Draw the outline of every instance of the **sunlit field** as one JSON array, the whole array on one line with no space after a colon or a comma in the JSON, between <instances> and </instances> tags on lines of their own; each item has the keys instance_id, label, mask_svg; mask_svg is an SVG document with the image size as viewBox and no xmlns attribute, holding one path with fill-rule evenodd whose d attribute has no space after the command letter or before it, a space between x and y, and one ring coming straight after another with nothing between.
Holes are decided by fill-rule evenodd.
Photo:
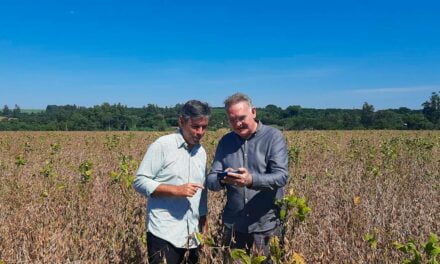
<instances>
[{"instance_id":1,"label":"sunlit field","mask_svg":"<svg viewBox=\"0 0 440 264\"><path fill-rule=\"evenodd\" d=\"M287 213L282 263L331 263L401 263L406 259L413 259L414 255L397 250L395 241L404 245L412 239L421 256L422 263L427 263L430 257L423 248L431 233L440 235L440 132L362 131L308 131L304 132L285 132L289 150L289 183L285 190L305 199L311 210L300 222L294 209ZM150 143L165 133L152 132L0 132L0 263L138 263L146 263L145 218L145 199L134 191L131 184L138 165ZM209 193L209 210L210 236L215 243L204 247L201 263L222 263L224 249L220 247L223 193ZM227 130L208 133L202 142L208 153L209 166L219 139Z\"/></svg>"}]
</instances>

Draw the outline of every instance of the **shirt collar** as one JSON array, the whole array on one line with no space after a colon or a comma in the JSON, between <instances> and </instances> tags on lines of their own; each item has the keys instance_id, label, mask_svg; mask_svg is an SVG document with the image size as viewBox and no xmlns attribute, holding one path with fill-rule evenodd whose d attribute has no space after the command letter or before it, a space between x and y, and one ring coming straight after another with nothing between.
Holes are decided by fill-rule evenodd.
<instances>
[{"instance_id":1,"label":"shirt collar","mask_svg":"<svg viewBox=\"0 0 440 264\"><path fill-rule=\"evenodd\" d=\"M258 124L257 123L257 128L255 132L253 133L255 134L259 132L260 131L263 124L262 123L260 120L256 119L256 120Z\"/></svg>"},{"instance_id":2,"label":"shirt collar","mask_svg":"<svg viewBox=\"0 0 440 264\"><path fill-rule=\"evenodd\" d=\"M198 144L194 145L192 149L189 149L188 143L185 140L183 136L182 132L180 128L179 127L176 131L176 141L178 148L180 148L182 147L189 151L196 151L200 146L200 144Z\"/></svg>"},{"instance_id":3,"label":"shirt collar","mask_svg":"<svg viewBox=\"0 0 440 264\"><path fill-rule=\"evenodd\" d=\"M245 139L241 137L237 134L235 133L237 137L244 141L249 140L256 136L256 135L260 133L259 132L261 129L263 125L261 121L257 119L254 120L257 122L257 127L255 132L251 134L248 138Z\"/></svg>"},{"instance_id":4,"label":"shirt collar","mask_svg":"<svg viewBox=\"0 0 440 264\"><path fill-rule=\"evenodd\" d=\"M260 120L256 119L257 125L256 131L248 138L246 139L248 140L252 138L257 134L258 134L261 129L262 126L262 122Z\"/></svg>"}]
</instances>

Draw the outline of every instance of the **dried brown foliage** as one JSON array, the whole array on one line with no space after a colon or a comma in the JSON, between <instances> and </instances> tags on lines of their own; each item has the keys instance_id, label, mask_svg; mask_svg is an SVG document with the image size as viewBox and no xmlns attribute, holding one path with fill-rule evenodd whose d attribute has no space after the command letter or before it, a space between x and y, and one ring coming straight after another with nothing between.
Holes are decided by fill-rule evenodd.
<instances>
[{"instance_id":1,"label":"dried brown foliage","mask_svg":"<svg viewBox=\"0 0 440 264\"><path fill-rule=\"evenodd\" d=\"M290 177L288 189L294 189L296 194L306 197L312 211L300 225L293 218L288 220L289 227L284 242L285 260L290 260L295 253L302 255L307 263L400 263L403 257L391 246L394 241L405 241L411 237L423 243L431 232L440 234L440 132L355 131L314 132L286 132L290 156ZM111 177L112 173L120 171L121 156L131 157L134 163L139 163L148 145L163 133L147 132L124 133L86 132L1 132L0 137L0 261L7 263L50 263L78 261L82 263L110 262L121 263L146 263L145 226L145 200L123 183ZM222 193L210 193L209 208L210 232L217 243L221 236L220 219L223 197ZM210 132L205 138L203 143L211 160L218 140L222 132ZM206 248L202 263L221 263L221 248ZM79 166L86 161L91 162L92 170L90 179L81 174ZM377 232L377 245L375 249L364 239L365 234ZM134 175L135 169L130 167L128 171Z\"/></svg>"}]
</instances>

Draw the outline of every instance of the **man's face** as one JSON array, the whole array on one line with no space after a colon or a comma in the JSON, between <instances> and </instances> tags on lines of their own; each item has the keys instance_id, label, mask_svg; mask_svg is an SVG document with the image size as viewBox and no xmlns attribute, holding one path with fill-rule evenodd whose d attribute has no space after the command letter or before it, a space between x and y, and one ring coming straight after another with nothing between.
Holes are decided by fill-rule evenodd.
<instances>
[{"instance_id":1,"label":"man's face","mask_svg":"<svg viewBox=\"0 0 440 264\"><path fill-rule=\"evenodd\" d=\"M242 101L232 105L227 109L228 120L234 132L238 134L241 137L245 139L249 138L256 130L258 125L255 120L256 116L256 109L250 107L246 101Z\"/></svg>"},{"instance_id":2,"label":"man's face","mask_svg":"<svg viewBox=\"0 0 440 264\"><path fill-rule=\"evenodd\" d=\"M209 118L207 117L193 118L189 118L186 122L183 117L179 117L179 122L183 137L190 148L199 143L206 131L208 124Z\"/></svg>"}]
</instances>

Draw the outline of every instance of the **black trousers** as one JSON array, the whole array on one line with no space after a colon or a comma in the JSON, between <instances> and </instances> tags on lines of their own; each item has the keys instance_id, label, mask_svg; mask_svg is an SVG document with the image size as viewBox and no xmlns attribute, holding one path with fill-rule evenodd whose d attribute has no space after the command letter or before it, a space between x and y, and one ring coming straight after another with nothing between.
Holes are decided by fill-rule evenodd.
<instances>
[{"instance_id":1,"label":"black trousers","mask_svg":"<svg viewBox=\"0 0 440 264\"><path fill-rule=\"evenodd\" d=\"M270 239L276 235L280 240L280 227L278 226L273 229L266 231L262 232L248 233L241 233L224 226L224 234L223 245L232 249L238 248L246 250L248 254L251 253L255 254L262 255L269 257L270 253ZM224 261L226 263L231 263L229 256L225 256ZM268 258L264 263L272 263Z\"/></svg>"},{"instance_id":2,"label":"black trousers","mask_svg":"<svg viewBox=\"0 0 440 264\"><path fill-rule=\"evenodd\" d=\"M160 264L164 263L164 258L167 264L178 264L183 263L194 264L198 263L198 248L189 249L181 248L177 248L168 242L160 238L155 236L149 232L147 232L147 241L148 259L150 264Z\"/></svg>"}]
</instances>

